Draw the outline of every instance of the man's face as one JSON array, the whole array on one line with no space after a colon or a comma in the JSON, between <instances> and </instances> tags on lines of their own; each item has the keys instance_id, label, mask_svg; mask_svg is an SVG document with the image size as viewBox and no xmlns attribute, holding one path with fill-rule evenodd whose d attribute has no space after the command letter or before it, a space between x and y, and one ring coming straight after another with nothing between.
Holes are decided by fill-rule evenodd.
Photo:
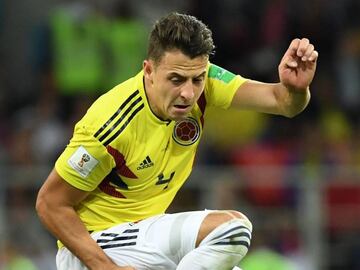
<instances>
[{"instance_id":1,"label":"man's face","mask_svg":"<svg viewBox=\"0 0 360 270\"><path fill-rule=\"evenodd\" d=\"M174 50L164 54L161 60L157 65L151 60L144 61L144 70L146 91L152 111L159 117L164 120L180 120L186 118L194 106L203 91L205 84L206 69L208 61L208 56L200 56L192 59L185 55L180 50Z\"/></svg>"}]
</instances>

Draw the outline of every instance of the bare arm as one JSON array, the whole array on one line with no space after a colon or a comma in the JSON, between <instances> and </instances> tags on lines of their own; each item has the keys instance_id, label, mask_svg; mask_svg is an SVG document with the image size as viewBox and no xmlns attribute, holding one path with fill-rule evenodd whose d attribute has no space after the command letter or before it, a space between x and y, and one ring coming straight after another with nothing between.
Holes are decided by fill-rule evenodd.
<instances>
[{"instance_id":1,"label":"bare arm","mask_svg":"<svg viewBox=\"0 0 360 270\"><path fill-rule=\"evenodd\" d=\"M307 105L310 99L310 93L309 89L302 91L290 91L280 83L266 83L250 80L240 86L235 95L232 102L232 106L235 108L247 109L265 113L281 115L292 117L301 112Z\"/></svg>"},{"instance_id":2,"label":"bare arm","mask_svg":"<svg viewBox=\"0 0 360 270\"><path fill-rule=\"evenodd\" d=\"M98 270L130 270L135 268L127 267L120 267L114 264L108 256L103 251L91 237L86 228L78 216L74 208L78 203L85 199L88 193L75 188L62 179L54 169L48 177L46 181L39 191L36 203L36 209L41 220L51 233L55 236L75 255L91 270L95 269Z\"/></svg>"},{"instance_id":3,"label":"bare arm","mask_svg":"<svg viewBox=\"0 0 360 270\"><path fill-rule=\"evenodd\" d=\"M254 81L248 81L241 85L235 94L231 105L236 108L249 109L261 112L283 115L288 117L292 117L301 112L307 105L310 99L310 92L309 87L315 74L318 52L314 50L314 46L310 43L308 39L294 39L291 43L288 49L284 55L278 67L280 82L271 84Z\"/></svg>"}]
</instances>

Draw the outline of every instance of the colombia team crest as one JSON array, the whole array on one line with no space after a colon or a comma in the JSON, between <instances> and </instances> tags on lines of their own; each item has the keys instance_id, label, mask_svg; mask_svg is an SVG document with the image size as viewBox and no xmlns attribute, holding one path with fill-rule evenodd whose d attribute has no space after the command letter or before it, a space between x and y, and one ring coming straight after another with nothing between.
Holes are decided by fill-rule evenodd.
<instances>
[{"instance_id":1,"label":"colombia team crest","mask_svg":"<svg viewBox=\"0 0 360 270\"><path fill-rule=\"evenodd\" d=\"M200 135L200 127L197 121L193 118L189 117L176 123L173 132L173 138L178 144L186 146L190 145L194 143L199 139Z\"/></svg>"}]
</instances>

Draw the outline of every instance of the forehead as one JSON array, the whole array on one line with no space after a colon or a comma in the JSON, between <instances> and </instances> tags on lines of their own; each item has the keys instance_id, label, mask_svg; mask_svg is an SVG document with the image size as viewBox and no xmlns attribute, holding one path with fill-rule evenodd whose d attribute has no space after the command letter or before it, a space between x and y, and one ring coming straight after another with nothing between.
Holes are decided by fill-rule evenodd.
<instances>
[{"instance_id":1,"label":"forehead","mask_svg":"<svg viewBox=\"0 0 360 270\"><path fill-rule=\"evenodd\" d=\"M205 71L208 63L208 56L200 56L193 58L188 57L179 50L174 50L176 51L171 51L165 52L162 58L157 67L161 72L172 73L178 73L182 75L199 75Z\"/></svg>"}]
</instances>

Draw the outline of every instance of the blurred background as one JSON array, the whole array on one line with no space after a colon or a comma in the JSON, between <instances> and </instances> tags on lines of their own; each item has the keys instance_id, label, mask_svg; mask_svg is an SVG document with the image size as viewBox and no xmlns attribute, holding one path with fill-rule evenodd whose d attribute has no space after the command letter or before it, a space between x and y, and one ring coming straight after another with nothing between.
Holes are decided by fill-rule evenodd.
<instances>
[{"instance_id":1,"label":"blurred background","mask_svg":"<svg viewBox=\"0 0 360 270\"><path fill-rule=\"evenodd\" d=\"M195 169L190 179L177 197L169 212L209 208L236 209L247 214L254 224L253 243L249 253L240 266L245 270L326 270L360 269L360 18L360 0L329 1L321 0L182 0L130 0L90 0L86 1L44 0L20 1L0 0L0 269L23 270L55 270L56 242L40 223L33 209L37 191L50 171L56 158L66 145L71 136L73 127L96 97L140 70L145 54L148 31L156 19L170 11L184 12L197 16L212 29L216 46L216 54L211 61L245 77L270 82L278 81L277 66L290 41L296 37L308 37L320 53L317 73L312 85L312 101L304 112L292 119L247 112L225 111L218 113L209 111Z\"/></svg>"}]
</instances>

